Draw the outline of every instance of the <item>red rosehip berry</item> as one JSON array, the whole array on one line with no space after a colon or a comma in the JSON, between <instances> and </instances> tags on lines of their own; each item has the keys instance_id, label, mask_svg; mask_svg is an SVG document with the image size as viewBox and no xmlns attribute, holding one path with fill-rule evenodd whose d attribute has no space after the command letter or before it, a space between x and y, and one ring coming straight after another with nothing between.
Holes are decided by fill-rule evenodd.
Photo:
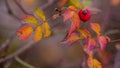
<instances>
[{"instance_id":1,"label":"red rosehip berry","mask_svg":"<svg viewBox=\"0 0 120 68\"><path fill-rule=\"evenodd\" d=\"M85 8L83 10L82 8L79 12L79 16L82 21L85 22L89 20L91 16L90 10L89 10Z\"/></svg>"}]
</instances>

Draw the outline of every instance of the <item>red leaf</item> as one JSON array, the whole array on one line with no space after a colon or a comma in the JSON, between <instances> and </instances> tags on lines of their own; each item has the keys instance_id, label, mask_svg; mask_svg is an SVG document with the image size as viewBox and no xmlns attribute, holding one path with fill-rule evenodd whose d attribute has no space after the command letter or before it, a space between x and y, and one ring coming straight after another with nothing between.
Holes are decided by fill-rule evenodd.
<instances>
[{"instance_id":1,"label":"red leaf","mask_svg":"<svg viewBox=\"0 0 120 68\"><path fill-rule=\"evenodd\" d=\"M107 36L97 36L98 42L100 45L101 52L102 51L105 49L107 42L110 42L110 38Z\"/></svg>"},{"instance_id":2,"label":"red leaf","mask_svg":"<svg viewBox=\"0 0 120 68\"><path fill-rule=\"evenodd\" d=\"M88 54L89 54L89 52L96 48L96 42L94 38L92 38L88 37L86 41L86 43L84 47L84 51Z\"/></svg>"},{"instance_id":3,"label":"red leaf","mask_svg":"<svg viewBox=\"0 0 120 68\"><path fill-rule=\"evenodd\" d=\"M27 40L30 36L32 34L33 30L32 26L25 26L21 28L16 32L18 33L16 33L20 40Z\"/></svg>"},{"instance_id":4,"label":"red leaf","mask_svg":"<svg viewBox=\"0 0 120 68\"><path fill-rule=\"evenodd\" d=\"M71 17L72 19L72 17L74 13L74 12L68 9L64 12L63 17L64 15L64 22L70 19Z\"/></svg>"},{"instance_id":5,"label":"red leaf","mask_svg":"<svg viewBox=\"0 0 120 68\"><path fill-rule=\"evenodd\" d=\"M68 38L71 34L72 33L78 28L79 28L80 24L80 20L78 15L79 14L75 13L74 14L72 17L72 21L70 29L67 36Z\"/></svg>"}]
</instances>

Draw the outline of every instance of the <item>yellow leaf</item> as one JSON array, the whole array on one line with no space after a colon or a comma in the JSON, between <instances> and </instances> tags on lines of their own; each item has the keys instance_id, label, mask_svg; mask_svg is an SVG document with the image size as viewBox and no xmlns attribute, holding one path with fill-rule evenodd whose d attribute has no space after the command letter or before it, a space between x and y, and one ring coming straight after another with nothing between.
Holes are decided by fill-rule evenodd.
<instances>
[{"instance_id":1,"label":"yellow leaf","mask_svg":"<svg viewBox=\"0 0 120 68\"><path fill-rule=\"evenodd\" d=\"M89 31L85 29L81 28L79 30L78 28L78 32L82 35L80 36L86 38L89 36L90 37L91 36Z\"/></svg>"},{"instance_id":2,"label":"yellow leaf","mask_svg":"<svg viewBox=\"0 0 120 68\"><path fill-rule=\"evenodd\" d=\"M96 59L93 58L93 56L89 56L88 61L87 59L88 67L91 68L102 68L102 66L100 62Z\"/></svg>"},{"instance_id":3,"label":"yellow leaf","mask_svg":"<svg viewBox=\"0 0 120 68\"><path fill-rule=\"evenodd\" d=\"M79 40L80 39L78 35L74 33L72 33L70 37L66 40L71 41Z\"/></svg>"},{"instance_id":4,"label":"yellow leaf","mask_svg":"<svg viewBox=\"0 0 120 68\"><path fill-rule=\"evenodd\" d=\"M99 36L101 32L101 28L99 24L97 23L90 23L90 25L91 29L97 33Z\"/></svg>"},{"instance_id":5,"label":"yellow leaf","mask_svg":"<svg viewBox=\"0 0 120 68\"><path fill-rule=\"evenodd\" d=\"M36 25L38 25L39 24L37 19L35 17L30 15L25 15L27 16L23 17L23 21L27 22L25 23L30 23Z\"/></svg>"},{"instance_id":6,"label":"yellow leaf","mask_svg":"<svg viewBox=\"0 0 120 68\"><path fill-rule=\"evenodd\" d=\"M100 62L98 60L94 59L93 60L93 67L96 68L102 68L102 66Z\"/></svg>"},{"instance_id":7,"label":"yellow leaf","mask_svg":"<svg viewBox=\"0 0 120 68\"><path fill-rule=\"evenodd\" d=\"M35 11L35 15L39 17L41 20L45 21L46 19L46 17L44 13L41 9L37 8Z\"/></svg>"},{"instance_id":8,"label":"yellow leaf","mask_svg":"<svg viewBox=\"0 0 120 68\"><path fill-rule=\"evenodd\" d=\"M73 5L71 5L67 8L69 9L73 11L79 12L77 11L79 11L77 7Z\"/></svg>"},{"instance_id":9,"label":"yellow leaf","mask_svg":"<svg viewBox=\"0 0 120 68\"><path fill-rule=\"evenodd\" d=\"M79 0L69 0L69 4L73 5L79 8L80 8L81 5L80 4Z\"/></svg>"},{"instance_id":10,"label":"yellow leaf","mask_svg":"<svg viewBox=\"0 0 120 68\"><path fill-rule=\"evenodd\" d=\"M37 26L35 30L34 37L35 38L33 38L35 42L37 42L41 40L42 38L42 28L39 26Z\"/></svg>"},{"instance_id":11,"label":"yellow leaf","mask_svg":"<svg viewBox=\"0 0 120 68\"><path fill-rule=\"evenodd\" d=\"M33 30L32 26L25 26L21 28L16 32L18 33L16 33L20 40L27 40L30 36L32 34Z\"/></svg>"},{"instance_id":12,"label":"yellow leaf","mask_svg":"<svg viewBox=\"0 0 120 68\"><path fill-rule=\"evenodd\" d=\"M44 37L47 37L51 35L51 32L50 27L48 23L49 22L44 22L42 25L42 31L44 35Z\"/></svg>"}]
</instances>

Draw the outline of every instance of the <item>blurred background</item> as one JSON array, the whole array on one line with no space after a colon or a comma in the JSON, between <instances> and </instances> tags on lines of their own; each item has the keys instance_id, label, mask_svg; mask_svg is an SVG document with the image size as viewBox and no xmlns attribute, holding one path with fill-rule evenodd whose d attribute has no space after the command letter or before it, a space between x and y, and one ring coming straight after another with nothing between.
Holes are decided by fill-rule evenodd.
<instances>
[{"instance_id":1,"label":"blurred background","mask_svg":"<svg viewBox=\"0 0 120 68\"><path fill-rule=\"evenodd\" d=\"M79 43L77 43L72 46L65 45L61 45L60 43L64 38L65 37L70 25L69 23L64 23L63 21L63 17L60 17L60 18L53 20L49 20L49 23L52 28L52 35L48 38L43 39L39 42L34 44L29 48L28 48L23 52L19 55L20 59L23 60L36 68L82 68L83 63L84 55L83 51ZM89 7L92 12L92 16L90 21L87 23L92 22L96 22L102 25L102 32L104 33L108 31L114 31L114 33L109 35L112 40L120 39L120 0L85 0L85 4ZM0 0L0 45L1 45L14 34L16 30L20 27L20 22L22 22L18 20L9 13L5 3L5 0ZM60 0L21 0L21 2L20 2L23 8L29 13L33 13L34 9L38 7L44 6L46 3L50 2L48 6L42 7L44 12L45 12L47 18L49 18L56 13L55 10L55 8L59 8L58 3ZM104 62L107 67L103 67L106 68L120 68L120 42L116 42L114 43L108 44L103 56L105 62ZM0 59L11 54L15 52L25 45L26 43L30 41L31 40L25 41L21 41L16 37L9 45L5 50L0 50ZM0 63L0 68L28 68L18 62L14 59L11 60L9 60L6 62ZM9 6L15 15L19 17L20 18L24 17L25 15L21 10L15 3L14 0L8 0ZM96 53L96 56L94 57L98 58Z\"/></svg>"}]
</instances>

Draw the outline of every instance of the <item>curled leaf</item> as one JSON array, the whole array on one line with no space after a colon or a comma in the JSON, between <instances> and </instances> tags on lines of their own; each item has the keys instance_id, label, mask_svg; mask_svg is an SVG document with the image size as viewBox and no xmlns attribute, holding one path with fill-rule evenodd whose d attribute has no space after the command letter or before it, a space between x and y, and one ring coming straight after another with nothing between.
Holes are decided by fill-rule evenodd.
<instances>
[{"instance_id":1,"label":"curled leaf","mask_svg":"<svg viewBox=\"0 0 120 68\"><path fill-rule=\"evenodd\" d=\"M44 21L46 20L46 17L44 13L41 9L37 8L34 13L35 15L36 16L40 19Z\"/></svg>"},{"instance_id":2,"label":"curled leaf","mask_svg":"<svg viewBox=\"0 0 120 68\"><path fill-rule=\"evenodd\" d=\"M70 29L68 33L68 38L71 34L72 33L78 28L79 28L80 24L80 20L78 15L79 14L75 13L74 14L72 17L72 21Z\"/></svg>"},{"instance_id":3,"label":"curled leaf","mask_svg":"<svg viewBox=\"0 0 120 68\"><path fill-rule=\"evenodd\" d=\"M61 44L65 44L69 43L71 45L78 41L80 39L78 35L75 33L73 33L69 36L71 37L66 38L65 41L61 42Z\"/></svg>"},{"instance_id":4,"label":"curled leaf","mask_svg":"<svg viewBox=\"0 0 120 68\"><path fill-rule=\"evenodd\" d=\"M70 19L71 17L72 19L72 17L74 13L74 12L68 9L64 12L63 17L64 15L64 22Z\"/></svg>"},{"instance_id":5,"label":"curled leaf","mask_svg":"<svg viewBox=\"0 0 120 68\"><path fill-rule=\"evenodd\" d=\"M99 24L97 23L90 23L90 25L91 29L97 33L99 36L101 32L101 28Z\"/></svg>"},{"instance_id":6,"label":"curled leaf","mask_svg":"<svg viewBox=\"0 0 120 68\"><path fill-rule=\"evenodd\" d=\"M109 37L107 36L97 36L98 42L100 46L101 51L103 51L105 48L107 44L107 42L110 42L111 41Z\"/></svg>"},{"instance_id":7,"label":"curled leaf","mask_svg":"<svg viewBox=\"0 0 120 68\"><path fill-rule=\"evenodd\" d=\"M25 26L21 28L16 32L18 33L16 33L20 40L27 40L30 36L32 34L33 30L32 26Z\"/></svg>"},{"instance_id":8,"label":"curled leaf","mask_svg":"<svg viewBox=\"0 0 120 68\"><path fill-rule=\"evenodd\" d=\"M84 46L84 50L88 55L89 53L89 52L93 51L96 47L96 42L94 38L92 38L88 37L86 41L86 44Z\"/></svg>"},{"instance_id":9,"label":"curled leaf","mask_svg":"<svg viewBox=\"0 0 120 68\"><path fill-rule=\"evenodd\" d=\"M36 25L39 25L38 21L35 17L30 15L25 15L27 16L23 17L23 20L24 22Z\"/></svg>"},{"instance_id":10,"label":"curled leaf","mask_svg":"<svg viewBox=\"0 0 120 68\"><path fill-rule=\"evenodd\" d=\"M51 34L51 30L49 25L48 22L44 22L42 25L42 30L44 37L49 37Z\"/></svg>"},{"instance_id":11,"label":"curled leaf","mask_svg":"<svg viewBox=\"0 0 120 68\"><path fill-rule=\"evenodd\" d=\"M32 39L36 42L40 41L42 38L42 28L39 26L37 26L34 33L34 38Z\"/></svg>"}]
</instances>

